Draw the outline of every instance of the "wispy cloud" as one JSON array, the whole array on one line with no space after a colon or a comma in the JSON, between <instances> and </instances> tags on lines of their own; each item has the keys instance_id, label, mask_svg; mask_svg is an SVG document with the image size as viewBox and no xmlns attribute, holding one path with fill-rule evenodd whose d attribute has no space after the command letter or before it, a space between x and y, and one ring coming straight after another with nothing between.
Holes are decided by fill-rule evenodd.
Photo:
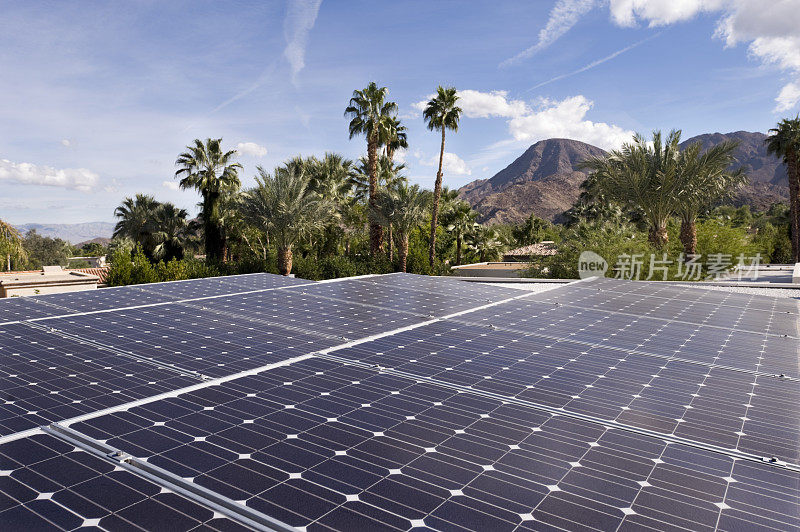
<instances>
[{"instance_id":1,"label":"wispy cloud","mask_svg":"<svg viewBox=\"0 0 800 532\"><path fill-rule=\"evenodd\" d=\"M623 54L639 46L644 43L653 39L661 35L664 32L659 32L623 48L612 53L600 59L594 61L578 69L565 74L559 75L535 85L526 91L526 93L559 80L570 77L594 68Z\"/></svg>"},{"instance_id":2,"label":"wispy cloud","mask_svg":"<svg viewBox=\"0 0 800 532\"><path fill-rule=\"evenodd\" d=\"M512 57L500 63L501 68L510 66L534 55L549 46L572 28L582 16L587 13L597 4L597 0L558 0L552 9L545 27L539 33L537 43Z\"/></svg>"},{"instance_id":3,"label":"wispy cloud","mask_svg":"<svg viewBox=\"0 0 800 532\"><path fill-rule=\"evenodd\" d=\"M284 33L287 44L284 50L284 56L290 64L293 79L305 67L305 56L309 32L314 26L322 0L290 0L288 6L287 13L284 23Z\"/></svg>"}]
</instances>

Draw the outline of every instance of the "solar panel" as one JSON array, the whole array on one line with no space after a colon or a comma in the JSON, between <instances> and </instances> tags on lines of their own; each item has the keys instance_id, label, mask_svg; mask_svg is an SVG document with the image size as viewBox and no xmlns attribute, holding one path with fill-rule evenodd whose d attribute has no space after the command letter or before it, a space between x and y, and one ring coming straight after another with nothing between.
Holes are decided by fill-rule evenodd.
<instances>
[{"instance_id":1,"label":"solar panel","mask_svg":"<svg viewBox=\"0 0 800 532\"><path fill-rule=\"evenodd\" d=\"M196 279L181 281L140 285L136 288L146 293L170 296L174 299L192 299L217 296L240 292L271 289L290 286L307 284L311 282L301 279L268 274L260 274L240 280L226 280L220 277Z\"/></svg>"},{"instance_id":2,"label":"solar panel","mask_svg":"<svg viewBox=\"0 0 800 532\"><path fill-rule=\"evenodd\" d=\"M50 449L54 466L72 470L76 455L81 465L98 460L90 484L126 494L132 481L115 478L119 472L158 488L120 510L100 501L90 518L82 498L75 507L59 501L59 513L37 501L54 499L50 491L33 490L34 499L14 499L15 486L2 480L31 474L20 460L0 469L0 494L13 498L12 522L43 518L67 530L88 522L105 528L154 527L173 519L177 528L281 527L274 519L310 530L407 529L413 528L495 530L684 528L694 530L790 529L800 527L800 448L797 302L668 285L601 279L570 284L539 294L448 279L399 274L318 283L261 274L99 290L83 301L79 294L7 304L11 324L0 324L0 393L9 394L0 415L0 461L29 446L35 468L39 446ZM63 500L74 502L90 491L65 484Z\"/></svg>"},{"instance_id":3,"label":"solar panel","mask_svg":"<svg viewBox=\"0 0 800 532\"><path fill-rule=\"evenodd\" d=\"M8 298L0 298L0 325L9 322L13 322L25 319L31 319L55 315L64 314L66 310L45 305L38 302L33 298L29 298L10 297Z\"/></svg>"},{"instance_id":4,"label":"solar panel","mask_svg":"<svg viewBox=\"0 0 800 532\"><path fill-rule=\"evenodd\" d=\"M56 309L51 315L65 315L77 313L153 304L172 301L176 298L169 295L161 295L145 292L135 286L127 286L95 290L38 296L27 298Z\"/></svg>"},{"instance_id":5,"label":"solar panel","mask_svg":"<svg viewBox=\"0 0 800 532\"><path fill-rule=\"evenodd\" d=\"M222 376L303 355L341 342L340 338L320 333L288 330L277 325L251 322L241 318L227 316L178 304L148 308L118 311L110 314L93 314L48 320L47 325L58 331L111 347L121 352L168 366L212 377Z\"/></svg>"},{"instance_id":6,"label":"solar panel","mask_svg":"<svg viewBox=\"0 0 800 532\"><path fill-rule=\"evenodd\" d=\"M45 330L35 329L22 324L0 326L0 436L28 429L177 389L196 383L197 379L133 357L123 357L113 350L104 350L90 344L68 339Z\"/></svg>"},{"instance_id":7,"label":"solar panel","mask_svg":"<svg viewBox=\"0 0 800 532\"><path fill-rule=\"evenodd\" d=\"M134 529L166 529L178 531L195 530L205 525L209 530L235 530L239 526L211 510L167 490L131 472L110 464L52 436L42 434L0 445L0 521L6 530L46 530L51 529L72 530L85 527L109 530Z\"/></svg>"},{"instance_id":8,"label":"solar panel","mask_svg":"<svg viewBox=\"0 0 800 532\"><path fill-rule=\"evenodd\" d=\"M741 526L743 518L780 528L796 521L753 504L752 497L764 486L748 480L747 475L765 475L771 466L753 463L748 470L735 470L731 457L666 443L658 439L535 410L364 369L313 359L76 424L73 428L118 448L294 526L327 527L342 530L389 528L406 529L415 526L501 530L529 525L573 528L592 525L605 529L655 523L713 528L718 519ZM737 481L738 499L727 497L728 476ZM800 480L797 473L780 473L780 478Z\"/></svg>"}]
</instances>

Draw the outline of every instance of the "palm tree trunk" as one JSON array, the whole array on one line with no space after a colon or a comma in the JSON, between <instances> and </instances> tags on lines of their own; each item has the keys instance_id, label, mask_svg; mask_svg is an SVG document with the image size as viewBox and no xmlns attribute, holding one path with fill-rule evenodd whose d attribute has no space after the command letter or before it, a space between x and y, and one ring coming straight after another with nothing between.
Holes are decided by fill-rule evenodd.
<instances>
[{"instance_id":1,"label":"palm tree trunk","mask_svg":"<svg viewBox=\"0 0 800 532\"><path fill-rule=\"evenodd\" d=\"M7 253L7 270L5 271L11 271L11 254L9 253Z\"/></svg>"},{"instance_id":2,"label":"palm tree trunk","mask_svg":"<svg viewBox=\"0 0 800 532\"><path fill-rule=\"evenodd\" d=\"M393 244L393 228L391 224L389 224L388 229L388 233L387 237L388 243L388 257L390 262L394 261L393 260L393 251L394 253Z\"/></svg>"},{"instance_id":3,"label":"palm tree trunk","mask_svg":"<svg viewBox=\"0 0 800 532\"><path fill-rule=\"evenodd\" d=\"M658 249L662 249L668 242L668 235L667 230L665 225L659 225L657 226L651 226L648 235L648 239L651 244Z\"/></svg>"},{"instance_id":4,"label":"palm tree trunk","mask_svg":"<svg viewBox=\"0 0 800 532\"><path fill-rule=\"evenodd\" d=\"M790 204L792 259L794 263L800 262L800 176L798 170L798 154L790 151L786 154L787 170L787 174L789 185Z\"/></svg>"},{"instance_id":5,"label":"palm tree trunk","mask_svg":"<svg viewBox=\"0 0 800 532\"><path fill-rule=\"evenodd\" d=\"M378 143L376 138L370 138L368 142L369 182L369 206L371 210L377 208L377 175ZM371 253L374 255L380 252L383 246L383 228L379 223L370 222L370 233ZM376 131L373 135L377 135Z\"/></svg>"},{"instance_id":6,"label":"palm tree trunk","mask_svg":"<svg viewBox=\"0 0 800 532\"><path fill-rule=\"evenodd\" d=\"M693 255L696 253L697 241L696 220L694 216L683 216L681 222L680 235L680 239L683 245L684 252L685 256Z\"/></svg>"},{"instance_id":7,"label":"palm tree trunk","mask_svg":"<svg viewBox=\"0 0 800 532\"><path fill-rule=\"evenodd\" d=\"M399 238L400 242L399 250L399 254L401 271L404 273L407 271L407 258L409 250L409 239L408 234L402 233Z\"/></svg>"},{"instance_id":8,"label":"palm tree trunk","mask_svg":"<svg viewBox=\"0 0 800 532\"><path fill-rule=\"evenodd\" d=\"M277 264L280 275L288 276L291 272L292 268L292 251L291 246L286 248L279 248L277 251Z\"/></svg>"},{"instance_id":9,"label":"palm tree trunk","mask_svg":"<svg viewBox=\"0 0 800 532\"><path fill-rule=\"evenodd\" d=\"M456 240L456 264L457 266L461 265L461 252L462 242L461 235L457 233Z\"/></svg>"},{"instance_id":10,"label":"palm tree trunk","mask_svg":"<svg viewBox=\"0 0 800 532\"><path fill-rule=\"evenodd\" d=\"M442 182L442 175L443 157L445 146L445 127L442 125L442 136L438 169L435 183L431 225L431 229L429 253L429 263L431 268L433 268L435 257L436 231L438 220L438 216L439 204L441 196Z\"/></svg>"}]
</instances>

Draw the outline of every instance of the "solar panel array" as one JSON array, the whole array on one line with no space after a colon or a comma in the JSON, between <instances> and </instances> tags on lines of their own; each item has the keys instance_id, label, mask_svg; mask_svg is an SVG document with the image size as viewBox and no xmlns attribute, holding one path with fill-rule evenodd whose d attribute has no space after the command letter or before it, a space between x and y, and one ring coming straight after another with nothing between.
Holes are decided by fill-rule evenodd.
<instances>
[{"instance_id":1,"label":"solar panel array","mask_svg":"<svg viewBox=\"0 0 800 532\"><path fill-rule=\"evenodd\" d=\"M315 283L263 273L0 301L0 524L3 528L224 530L295 527L311 530L640 530L784 530L800 528L800 340L797 301L608 279L577 282L537 294L443 278L396 274Z\"/></svg>"}]
</instances>

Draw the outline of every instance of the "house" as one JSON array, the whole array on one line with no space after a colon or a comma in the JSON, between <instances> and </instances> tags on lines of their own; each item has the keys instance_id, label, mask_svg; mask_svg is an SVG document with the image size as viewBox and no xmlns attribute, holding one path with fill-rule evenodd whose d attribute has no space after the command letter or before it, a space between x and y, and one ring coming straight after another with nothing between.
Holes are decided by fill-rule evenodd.
<instances>
[{"instance_id":1,"label":"house","mask_svg":"<svg viewBox=\"0 0 800 532\"><path fill-rule=\"evenodd\" d=\"M73 270L65 270L60 266L45 266L42 271L4 272L0 274L0 297L28 296L88 290L96 289L100 278L96 275Z\"/></svg>"}]
</instances>

